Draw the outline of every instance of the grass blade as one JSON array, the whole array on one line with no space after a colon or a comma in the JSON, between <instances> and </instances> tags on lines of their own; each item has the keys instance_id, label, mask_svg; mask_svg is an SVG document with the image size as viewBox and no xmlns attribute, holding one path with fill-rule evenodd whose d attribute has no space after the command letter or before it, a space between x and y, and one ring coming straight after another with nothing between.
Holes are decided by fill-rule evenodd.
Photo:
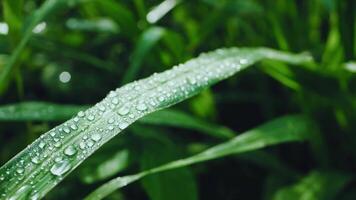
<instances>
[{"instance_id":1,"label":"grass blade","mask_svg":"<svg viewBox=\"0 0 356 200\"><path fill-rule=\"evenodd\" d=\"M298 116L288 116L279 118L249 131L238 136L229 141L213 147L194 156L183 159L177 160L155 168L132 175L116 178L101 186L87 197L86 200L97 200L105 197L114 191L146 176L157 173L190 165L201 162L214 159L228 155L246 152L256 150L268 146L281 143L296 141L301 141L306 139L306 136L309 130L309 121L303 117L296 115Z\"/></svg>"},{"instance_id":2,"label":"grass blade","mask_svg":"<svg viewBox=\"0 0 356 200\"><path fill-rule=\"evenodd\" d=\"M69 119L81 110L88 108L88 106L72 105L64 105L45 102L25 102L21 103L0 106L0 121L47 121L61 121ZM225 139L233 137L234 133L226 127L211 124L178 110L169 109L165 109L150 114L138 120L139 122L152 125L161 125L173 127L189 129L198 131L214 137Z\"/></svg>"},{"instance_id":3,"label":"grass blade","mask_svg":"<svg viewBox=\"0 0 356 200\"><path fill-rule=\"evenodd\" d=\"M295 200L299 199L308 200L318 200L322 199L327 200L335 199L336 195L342 190L351 179L350 175L334 172L323 172L315 171L304 177L298 182L290 186L285 187L277 191L277 192L274 196L273 200L279 200L288 199Z\"/></svg>"},{"instance_id":4,"label":"grass blade","mask_svg":"<svg viewBox=\"0 0 356 200\"><path fill-rule=\"evenodd\" d=\"M124 84L134 80L136 76L147 53L154 47L157 42L161 39L165 32L165 29L158 27L151 27L144 32L142 33L136 46L131 59L131 63L127 70L127 71L124 76L122 81Z\"/></svg>"},{"instance_id":5,"label":"grass blade","mask_svg":"<svg viewBox=\"0 0 356 200\"><path fill-rule=\"evenodd\" d=\"M70 118L75 114L81 110L89 107L87 106L63 105L44 102L25 102L23 103L13 104L2 106L0 108L0 121L57 121L66 120Z\"/></svg>"},{"instance_id":6,"label":"grass blade","mask_svg":"<svg viewBox=\"0 0 356 200\"><path fill-rule=\"evenodd\" d=\"M204 121L180 111L171 109L165 109L151 114L144 117L139 120L140 122L149 124L154 125L162 125L183 128L185 128L202 132L214 137L221 138L231 138L235 135L231 130L226 128L222 126L214 125L210 123Z\"/></svg>"},{"instance_id":7,"label":"grass blade","mask_svg":"<svg viewBox=\"0 0 356 200\"><path fill-rule=\"evenodd\" d=\"M295 55L264 48L232 48L217 50L200 56L172 69L126 85L109 93L107 97L103 100L84 112L79 112L77 116L56 127L44 134L20 153L0 168L0 192L3 197L16 199L19 195L31 198L41 198L89 156L108 141L138 119L150 113L170 106L180 102L198 93L207 87L227 78L244 69L262 59L275 59L295 64L310 61L310 57L306 55Z\"/></svg>"}]
</instances>

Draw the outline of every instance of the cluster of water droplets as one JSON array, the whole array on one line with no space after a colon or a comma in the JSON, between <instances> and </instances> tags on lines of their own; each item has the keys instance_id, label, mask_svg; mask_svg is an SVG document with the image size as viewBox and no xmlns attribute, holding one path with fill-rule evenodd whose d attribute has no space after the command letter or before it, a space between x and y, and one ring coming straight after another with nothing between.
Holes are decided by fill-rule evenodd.
<instances>
[{"instance_id":1,"label":"cluster of water droplets","mask_svg":"<svg viewBox=\"0 0 356 200\"><path fill-rule=\"evenodd\" d=\"M88 110L79 112L75 117L43 135L10 162L0 169L0 198L9 196L26 195L32 199L36 199L53 187L67 174L71 171L103 144L141 117L156 110L161 109L181 101L197 93L206 87L235 73L258 59L249 55L249 52L237 49L222 49L211 53L203 54L197 58L172 68L172 69L126 85L114 91L111 91L105 99Z\"/></svg>"}]
</instances>

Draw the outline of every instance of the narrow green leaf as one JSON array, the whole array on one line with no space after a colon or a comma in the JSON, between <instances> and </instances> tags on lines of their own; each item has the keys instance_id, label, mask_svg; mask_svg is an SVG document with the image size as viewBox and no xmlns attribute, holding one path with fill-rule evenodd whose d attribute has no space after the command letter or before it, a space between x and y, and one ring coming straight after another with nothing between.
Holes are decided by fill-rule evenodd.
<instances>
[{"instance_id":1,"label":"narrow green leaf","mask_svg":"<svg viewBox=\"0 0 356 200\"><path fill-rule=\"evenodd\" d=\"M180 111L171 109L165 109L148 115L144 117L139 120L140 122L150 124L170 126L174 127L185 128L198 131L205 133L214 137L223 138L230 138L234 136L234 133L229 129L222 126L215 125L204 121Z\"/></svg>"},{"instance_id":2,"label":"narrow green leaf","mask_svg":"<svg viewBox=\"0 0 356 200\"><path fill-rule=\"evenodd\" d=\"M126 72L123 78L122 84L123 83L127 83L134 80L137 76L137 74L147 53L149 52L162 37L164 35L165 29L158 27L152 27L143 32L139 39L132 56L131 59L131 63Z\"/></svg>"},{"instance_id":3,"label":"narrow green leaf","mask_svg":"<svg viewBox=\"0 0 356 200\"><path fill-rule=\"evenodd\" d=\"M64 105L42 102L25 102L23 103L5 105L0 107L0 121L57 121L66 120L70 118L78 112L84 109L89 107L87 106Z\"/></svg>"},{"instance_id":4,"label":"narrow green leaf","mask_svg":"<svg viewBox=\"0 0 356 200\"><path fill-rule=\"evenodd\" d=\"M2 4L3 8L3 16L5 21L9 26L9 34L12 36L16 35L14 38L14 39L19 36L17 34L19 33L22 23L22 16L23 0L3 0Z\"/></svg>"},{"instance_id":5,"label":"narrow green leaf","mask_svg":"<svg viewBox=\"0 0 356 200\"><path fill-rule=\"evenodd\" d=\"M179 200L183 199L188 200L193 200L197 199L197 188L195 179L192 173L187 167L173 170L168 172L147 177L142 180L143 186L150 199L155 200L164 200L168 199L175 200ZM138 128L132 130L139 131L150 131L158 137L165 137L165 139L155 140L149 140L145 139L144 147L144 151L140 157L140 164L142 170L147 170L161 165L170 161L175 160L179 158L179 154L178 147L163 134L156 134L159 132L154 129L148 129Z\"/></svg>"},{"instance_id":6,"label":"narrow green leaf","mask_svg":"<svg viewBox=\"0 0 356 200\"><path fill-rule=\"evenodd\" d=\"M298 182L293 185L283 188L278 191L273 198L275 200L285 200L283 199L296 200L302 199L305 200L330 200L334 199L338 193L351 179L351 177L345 174L332 172L321 172L315 171L303 178Z\"/></svg>"},{"instance_id":7,"label":"narrow green leaf","mask_svg":"<svg viewBox=\"0 0 356 200\"><path fill-rule=\"evenodd\" d=\"M81 170L80 174L81 178L82 181L88 184L90 184L99 181L104 180L114 175L123 170L128 166L129 152L127 149L116 152L107 159L103 161L101 160L97 163L92 163L92 165L88 166Z\"/></svg>"},{"instance_id":8,"label":"narrow green leaf","mask_svg":"<svg viewBox=\"0 0 356 200\"><path fill-rule=\"evenodd\" d=\"M88 106L70 105L64 105L45 102L22 102L24 103L13 104L0 106L0 121L60 121L67 120L83 109L88 108ZM194 130L219 138L230 138L235 135L232 131L225 127L212 124L178 110L170 109L165 109L150 114L140 119L139 122L146 124L157 125L161 125Z\"/></svg>"},{"instance_id":9,"label":"narrow green leaf","mask_svg":"<svg viewBox=\"0 0 356 200\"><path fill-rule=\"evenodd\" d=\"M0 168L0 194L7 198L16 198L20 195L26 194L34 198L41 198L89 156L108 141L138 119L149 113L165 108L180 102L198 93L207 87L229 77L262 59L276 59L294 64L310 61L310 57L306 55L295 55L264 48L231 48L217 50L213 52L203 54L197 58L189 61L172 69L126 85L109 93L107 97L93 107L83 112L79 112L77 116L56 127L44 134L20 153Z\"/></svg>"},{"instance_id":10,"label":"narrow green leaf","mask_svg":"<svg viewBox=\"0 0 356 200\"><path fill-rule=\"evenodd\" d=\"M309 131L309 121L301 116L295 115L297 116L287 116L279 118L244 133L227 142L221 144L208 149L194 156L170 162L164 165L132 175L116 178L103 185L86 197L87 200L97 200L105 197L114 191L146 176L157 173L190 165L197 163L222 157L234 154L242 153L259 149L272 145L288 142L305 140Z\"/></svg>"}]
</instances>

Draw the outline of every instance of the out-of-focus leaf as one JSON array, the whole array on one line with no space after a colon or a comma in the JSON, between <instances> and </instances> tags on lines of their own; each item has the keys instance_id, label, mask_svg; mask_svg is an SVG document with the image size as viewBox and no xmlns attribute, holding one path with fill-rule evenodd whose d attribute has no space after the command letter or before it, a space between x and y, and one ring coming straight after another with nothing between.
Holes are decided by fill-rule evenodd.
<instances>
[{"instance_id":1,"label":"out-of-focus leaf","mask_svg":"<svg viewBox=\"0 0 356 200\"><path fill-rule=\"evenodd\" d=\"M146 18L148 22L153 24L160 20L160 19L176 6L182 1L180 0L164 0L164 1L155 7L148 13Z\"/></svg>"},{"instance_id":2,"label":"out-of-focus leaf","mask_svg":"<svg viewBox=\"0 0 356 200\"><path fill-rule=\"evenodd\" d=\"M356 73L356 62L348 62L344 64L344 68L348 71L354 73Z\"/></svg>"},{"instance_id":3,"label":"out-of-focus leaf","mask_svg":"<svg viewBox=\"0 0 356 200\"><path fill-rule=\"evenodd\" d=\"M129 151L127 150L121 150L112 155L107 159L103 161L96 163L96 162L91 165L89 165L81 170L80 176L82 181L85 183L90 184L99 181L104 180L116 174L124 169L128 166Z\"/></svg>"},{"instance_id":4,"label":"out-of-focus leaf","mask_svg":"<svg viewBox=\"0 0 356 200\"><path fill-rule=\"evenodd\" d=\"M197 96L193 98L190 102L190 104L192 111L198 116L207 119L213 119L216 117L216 113L215 100L212 92L210 89L206 89L208 90L205 90Z\"/></svg>"},{"instance_id":5,"label":"out-of-focus leaf","mask_svg":"<svg viewBox=\"0 0 356 200\"><path fill-rule=\"evenodd\" d=\"M19 31L22 25L22 16L23 0L3 0L2 4L3 8L3 16L6 23L8 24L9 28L9 32L10 36L14 39L19 36Z\"/></svg>"},{"instance_id":6,"label":"out-of-focus leaf","mask_svg":"<svg viewBox=\"0 0 356 200\"><path fill-rule=\"evenodd\" d=\"M215 137L222 138L230 138L234 136L234 133L230 129L220 126L215 125L211 123L206 122L177 110L170 109L166 109L151 114L144 117L140 119L140 122L149 124L162 125L171 126L181 128L185 128L194 130L202 132Z\"/></svg>"},{"instance_id":7,"label":"out-of-focus leaf","mask_svg":"<svg viewBox=\"0 0 356 200\"><path fill-rule=\"evenodd\" d=\"M120 28L121 33L131 38L135 36L137 32L137 26L136 21L133 14L130 10L130 9L123 5L121 2L112 0L92 0L96 8L97 9L104 15L116 21Z\"/></svg>"},{"instance_id":8,"label":"out-of-focus leaf","mask_svg":"<svg viewBox=\"0 0 356 200\"><path fill-rule=\"evenodd\" d=\"M309 174L293 185L285 187L276 192L272 200L286 200L284 199L293 200L301 200L299 199L308 200L333 200L336 196L345 186L351 179L350 175L340 173L332 172L324 172L314 171Z\"/></svg>"},{"instance_id":9,"label":"out-of-focus leaf","mask_svg":"<svg viewBox=\"0 0 356 200\"><path fill-rule=\"evenodd\" d=\"M132 175L116 178L103 185L86 197L87 200L102 199L114 191L146 176L164 171L187 166L197 163L214 159L233 154L241 153L256 150L268 146L283 143L297 141L302 141L306 139L310 128L310 121L302 116L296 115L294 116L287 116L279 118L244 133L236 137L229 141L213 147L191 157L170 162L164 165Z\"/></svg>"},{"instance_id":10,"label":"out-of-focus leaf","mask_svg":"<svg viewBox=\"0 0 356 200\"><path fill-rule=\"evenodd\" d=\"M0 74L0 95L5 91L10 80L11 72L15 64L19 58L21 53L30 39L33 33L33 29L50 13L56 9L64 5L67 6L72 6L80 2L89 0L71 0L69 3L65 0L46 0L41 6L40 8L33 12L33 13L29 19L23 26L23 35L19 43L14 50Z\"/></svg>"},{"instance_id":11,"label":"out-of-focus leaf","mask_svg":"<svg viewBox=\"0 0 356 200\"><path fill-rule=\"evenodd\" d=\"M173 170L165 173L157 174L147 177L142 180L143 187L144 187L146 192L152 200L163 200L168 199L175 200L179 200L183 199L188 200L193 200L197 199L197 188L196 183L194 177L192 173L187 167ZM144 144L144 150L140 158L141 170L147 170L159 166L170 161L178 159L179 155L178 146L177 146L167 138L164 139L160 138L159 140L145 139ZM160 130L159 134L155 129L140 128L136 127L136 128L132 130L143 132L150 131L158 137L165 137Z\"/></svg>"},{"instance_id":12,"label":"out-of-focus leaf","mask_svg":"<svg viewBox=\"0 0 356 200\"><path fill-rule=\"evenodd\" d=\"M23 102L25 103L12 104L8 105L0 106L0 121L57 121L66 120L73 116L76 113L88 107L87 106L65 105L55 104L43 102Z\"/></svg>"},{"instance_id":13,"label":"out-of-focus leaf","mask_svg":"<svg viewBox=\"0 0 356 200\"><path fill-rule=\"evenodd\" d=\"M160 27L151 27L145 31L141 34L134 51L131 58L131 63L124 76L122 82L124 84L129 82L135 79L145 57L149 52L155 45L161 39L165 32L165 29Z\"/></svg>"},{"instance_id":14,"label":"out-of-focus leaf","mask_svg":"<svg viewBox=\"0 0 356 200\"><path fill-rule=\"evenodd\" d=\"M114 21L109 18L101 18L93 20L83 19L71 18L66 21L66 25L69 29L83 31L92 31L108 33L118 33L119 31L119 27Z\"/></svg>"}]
</instances>

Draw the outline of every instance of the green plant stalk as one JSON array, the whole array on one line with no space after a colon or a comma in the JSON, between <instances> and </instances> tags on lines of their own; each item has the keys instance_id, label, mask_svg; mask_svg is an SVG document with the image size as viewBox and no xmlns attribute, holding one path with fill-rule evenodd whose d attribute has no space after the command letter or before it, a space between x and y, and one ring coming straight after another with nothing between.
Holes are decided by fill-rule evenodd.
<instances>
[{"instance_id":1,"label":"green plant stalk","mask_svg":"<svg viewBox=\"0 0 356 200\"><path fill-rule=\"evenodd\" d=\"M231 76L236 73L262 59L274 59L294 64L302 63L310 61L311 57L307 55L294 55L265 48L231 48L229 49L220 49L213 52L203 54L198 57L164 72L156 74L144 79L126 85L109 93L107 97L103 100L84 112L80 112L74 117L44 134L7 163L0 170L0 198L13 199L36 199L41 198L89 156L108 141L138 119L152 112L168 107L184 100L196 94L205 88Z\"/></svg>"}]
</instances>

